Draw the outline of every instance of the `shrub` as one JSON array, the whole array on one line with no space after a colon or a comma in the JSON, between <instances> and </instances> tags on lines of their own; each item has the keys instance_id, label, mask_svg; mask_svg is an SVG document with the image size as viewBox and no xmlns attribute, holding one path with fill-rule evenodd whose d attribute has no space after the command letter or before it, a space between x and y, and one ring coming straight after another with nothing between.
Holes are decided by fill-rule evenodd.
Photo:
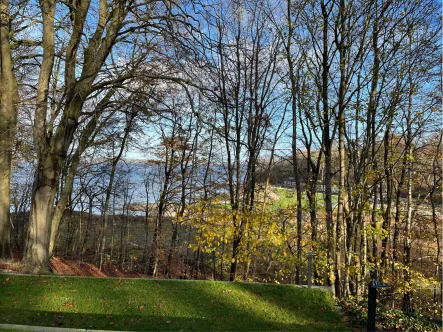
<instances>
[{"instance_id":1,"label":"shrub","mask_svg":"<svg viewBox=\"0 0 443 332\"><path fill-rule=\"evenodd\" d=\"M418 312L406 313L396 309L392 309L379 303L377 306L377 311L376 315L377 319L377 323L382 329L390 331L422 332L441 331L441 322L439 323L435 320ZM366 326L367 320L367 303L365 300L356 302L354 299L341 299L339 303L348 319L348 323L353 327L362 327Z\"/></svg>"}]
</instances>

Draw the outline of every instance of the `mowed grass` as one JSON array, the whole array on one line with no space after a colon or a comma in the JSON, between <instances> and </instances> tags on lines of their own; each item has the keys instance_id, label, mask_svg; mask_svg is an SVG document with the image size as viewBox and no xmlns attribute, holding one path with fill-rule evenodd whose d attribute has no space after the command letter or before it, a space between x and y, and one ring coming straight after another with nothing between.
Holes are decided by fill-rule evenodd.
<instances>
[{"instance_id":1,"label":"mowed grass","mask_svg":"<svg viewBox=\"0 0 443 332\"><path fill-rule=\"evenodd\" d=\"M277 330L308 331L341 331L348 330L343 323L341 315L336 311L331 294L322 290L298 288L292 285L284 285L196 281L95 278L58 277L52 276L24 276L0 275L0 323L29 325L136 331L167 330L242 331L273 331Z\"/></svg>"}]
</instances>

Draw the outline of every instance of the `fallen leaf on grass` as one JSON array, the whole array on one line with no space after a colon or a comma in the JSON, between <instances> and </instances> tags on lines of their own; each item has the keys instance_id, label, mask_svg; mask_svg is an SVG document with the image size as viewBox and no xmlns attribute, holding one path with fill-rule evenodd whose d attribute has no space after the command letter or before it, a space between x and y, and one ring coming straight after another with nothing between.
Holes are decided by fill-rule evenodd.
<instances>
[{"instance_id":1,"label":"fallen leaf on grass","mask_svg":"<svg viewBox=\"0 0 443 332\"><path fill-rule=\"evenodd\" d=\"M139 309L141 312L144 308L144 306L142 304L140 307L139 305Z\"/></svg>"}]
</instances>

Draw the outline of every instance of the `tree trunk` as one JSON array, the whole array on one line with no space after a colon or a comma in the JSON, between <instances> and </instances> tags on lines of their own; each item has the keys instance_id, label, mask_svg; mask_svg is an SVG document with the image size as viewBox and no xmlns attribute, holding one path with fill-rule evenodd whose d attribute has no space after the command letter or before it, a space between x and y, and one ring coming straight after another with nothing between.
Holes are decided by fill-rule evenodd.
<instances>
[{"instance_id":1,"label":"tree trunk","mask_svg":"<svg viewBox=\"0 0 443 332\"><path fill-rule=\"evenodd\" d=\"M36 106L33 129L33 137L37 152L38 163L34 183L28 234L28 240L23 259L31 269L45 269L48 262L52 212L55 195L62 166L79 124L78 120L81 114L85 101L94 90L93 83L109 54L128 11L130 7L120 4L114 6L112 11L107 12L109 4L100 1L100 15L95 32L88 40L88 45L83 50L83 61L80 78L78 78L77 53L89 9L90 1L79 2L71 13L73 25L65 55L66 56L65 67L64 108L55 127L54 121L58 116L47 121L49 83L52 76L55 52L54 38L55 34L55 9L56 5L54 0L43 0L39 2L43 23L42 44L43 54L37 87Z\"/></svg>"},{"instance_id":2,"label":"tree trunk","mask_svg":"<svg viewBox=\"0 0 443 332\"><path fill-rule=\"evenodd\" d=\"M335 224L333 218L332 195L332 140L330 136L330 132L329 99L328 95L329 81L329 60L328 56L329 52L328 31L328 25L329 13L323 0L321 6L323 20L322 37L323 41L322 48L322 82L321 95L323 106L323 142L325 158L324 180L325 194L326 219L327 239L327 257L329 274L328 281L328 285L331 286L335 285L336 273L336 235ZM332 289L334 296L337 290L335 286Z\"/></svg>"},{"instance_id":3,"label":"tree trunk","mask_svg":"<svg viewBox=\"0 0 443 332\"><path fill-rule=\"evenodd\" d=\"M430 199L432 211L432 218L434 229L434 235L436 240L437 250L436 261L435 276L436 280L442 268L441 253L441 235L438 229L438 223L439 221L436 212L436 208L434 198L435 190L437 189L438 183L441 183L441 170L438 166L440 161L439 156L441 150L442 136L443 132L440 132L439 140L436 148L436 152L435 157L433 163L433 185L430 194ZM437 288L435 288L434 293L434 302L438 302ZM442 290L442 282L440 282L440 295ZM441 295L438 297L441 298Z\"/></svg>"},{"instance_id":4,"label":"tree trunk","mask_svg":"<svg viewBox=\"0 0 443 332\"><path fill-rule=\"evenodd\" d=\"M54 36L55 0L40 1L40 7L43 19L43 58L37 86L36 109L33 130L33 136L37 151L38 161L34 180L29 221L27 235L27 241L23 259L31 270L38 271L47 271L49 267L49 246L54 197L58 187L58 180L65 150L58 150L64 147L66 141L70 142L69 138L57 136L57 149L52 150L46 132L46 119L47 115L49 83L53 67L55 50L54 43ZM63 118L59 124L60 132L70 124Z\"/></svg>"},{"instance_id":5,"label":"tree trunk","mask_svg":"<svg viewBox=\"0 0 443 332\"><path fill-rule=\"evenodd\" d=\"M241 234L239 234L239 227L236 227L234 234L232 249L232 254L231 265L230 270L229 281L235 281L237 269L238 261L237 255L238 255L240 243L241 241ZM235 217L234 215L234 219L236 219ZM236 223L235 220L234 223Z\"/></svg>"},{"instance_id":6,"label":"tree trunk","mask_svg":"<svg viewBox=\"0 0 443 332\"><path fill-rule=\"evenodd\" d=\"M11 153L7 151L7 143L0 139L0 258L11 258L10 233L11 228L10 211L10 188L11 166Z\"/></svg>"},{"instance_id":7,"label":"tree trunk","mask_svg":"<svg viewBox=\"0 0 443 332\"><path fill-rule=\"evenodd\" d=\"M302 193L300 181L300 177L298 168L297 149L297 128L299 124L297 121L297 97L299 97L299 80L298 73L296 73L294 66L294 60L292 57L292 44L294 36L295 25L292 21L292 13L291 2L287 1L286 5L287 17L287 22L286 22L288 29L287 39L285 42L285 54L288 65L291 88L292 127L292 141L291 139L293 172L296 184L296 199L297 203L296 209L297 241L296 239L297 247L297 260L295 274L295 283L300 285L300 273L302 257L302 209Z\"/></svg>"},{"instance_id":8,"label":"tree trunk","mask_svg":"<svg viewBox=\"0 0 443 332\"><path fill-rule=\"evenodd\" d=\"M407 288L403 295L403 302L402 307L404 312L410 312L414 311L412 303L412 292L410 288L411 278L410 264L411 262L411 251L412 241L411 237L412 223L412 169L413 167L412 162L413 158L412 129L412 108L413 106L414 84L409 76L409 97L407 114L406 119L406 131L407 129L406 137L405 156L407 161L406 168L407 201L407 205L405 225L404 254L404 264L405 268L404 279L405 287ZM409 68L409 75L411 76L410 72Z\"/></svg>"},{"instance_id":9,"label":"tree trunk","mask_svg":"<svg viewBox=\"0 0 443 332\"><path fill-rule=\"evenodd\" d=\"M73 185L76 172L79 160L73 162L68 172L65 184L62 190L59 201L58 201L53 213L51 225L51 230L49 250L49 257L53 257L54 251L55 243L58 232L59 225L69 201L69 198L72 192Z\"/></svg>"},{"instance_id":10,"label":"tree trunk","mask_svg":"<svg viewBox=\"0 0 443 332\"><path fill-rule=\"evenodd\" d=\"M82 154L93 140L97 133L98 132L94 132L97 126L102 109L106 106L110 99L115 94L115 89L111 89L99 103L96 108L96 114L92 116L92 117L87 124L81 135L78 146L73 155L70 161L69 169L67 175L64 185L61 191L60 197L54 210L52 220L49 253L50 258L53 254L55 241L58 233L58 228L64 212L69 203L73 187L75 177L78 165L79 165ZM105 120L102 125L107 122ZM114 112L110 113L114 115Z\"/></svg>"},{"instance_id":11,"label":"tree trunk","mask_svg":"<svg viewBox=\"0 0 443 332\"><path fill-rule=\"evenodd\" d=\"M148 265L149 249L148 241L149 237L149 220L150 216L149 211L150 213L149 206L149 184L148 179L145 179L144 182L146 197L145 218L144 224L145 236L145 244L143 254L143 262L144 266L143 273L147 274Z\"/></svg>"},{"instance_id":12,"label":"tree trunk","mask_svg":"<svg viewBox=\"0 0 443 332\"><path fill-rule=\"evenodd\" d=\"M372 45L374 56L372 67L372 74L369 100L367 110L366 127L366 147L365 156L369 158L369 149L371 152L370 160L367 162L373 164L371 171L373 180L372 195L373 201L371 225L374 231L377 229L377 218L378 180L376 154L376 147L375 116L377 105L377 90L379 78L380 63L379 38L379 17L376 16L374 22L372 37ZM371 272L371 278L376 280L379 276L378 253L378 240L377 235L373 232L372 241L372 254L371 259L374 266L373 270ZM375 9L376 15L378 15L378 4L375 2Z\"/></svg>"},{"instance_id":13,"label":"tree trunk","mask_svg":"<svg viewBox=\"0 0 443 332\"><path fill-rule=\"evenodd\" d=\"M27 240L23 260L29 264L29 268L35 272L47 272L49 269L49 248L51 225L54 198L56 194L59 168L53 168L53 164L57 165L51 156L46 156L43 165L38 165L34 182L34 187L32 196L30 216L27 235Z\"/></svg>"},{"instance_id":14,"label":"tree trunk","mask_svg":"<svg viewBox=\"0 0 443 332\"><path fill-rule=\"evenodd\" d=\"M411 258L411 239L412 217L412 166L409 160L407 171L407 209L404 246L404 265L406 269L404 275L404 279L405 287L407 288L403 295L403 302L402 307L404 312L413 312L412 299L412 291L408 288L410 288L411 276L410 268ZM409 158L412 157L412 146L410 146L407 151Z\"/></svg>"},{"instance_id":15,"label":"tree trunk","mask_svg":"<svg viewBox=\"0 0 443 332\"><path fill-rule=\"evenodd\" d=\"M404 183L406 177L407 159L407 154L405 150L404 152L400 178L397 184L396 196L395 205L394 230L392 247L393 249L393 259L391 267L393 274L397 272L396 271L395 262L397 262L399 258L399 247L398 243L400 235L400 228L401 206L401 195Z\"/></svg>"},{"instance_id":16,"label":"tree trunk","mask_svg":"<svg viewBox=\"0 0 443 332\"><path fill-rule=\"evenodd\" d=\"M12 54L10 44L10 32L9 0L0 0L0 258L11 257L10 238L11 223L10 216L10 187L12 152L15 134L17 118L17 105L19 98L17 84L13 69Z\"/></svg>"},{"instance_id":17,"label":"tree trunk","mask_svg":"<svg viewBox=\"0 0 443 332\"><path fill-rule=\"evenodd\" d=\"M127 140L131 129L132 122L136 115L136 113L131 113L127 121L123 137L119 151L117 155L112 162L111 170L109 182L106 192L106 196L105 200L103 221L102 226L102 231L100 240L100 244L99 269L101 270L102 268L104 251L106 243L106 230L108 222L109 216L109 207L110 199L112 191L114 179L117 165L123 153L125 146Z\"/></svg>"},{"instance_id":18,"label":"tree trunk","mask_svg":"<svg viewBox=\"0 0 443 332\"><path fill-rule=\"evenodd\" d=\"M82 262L84 257L85 251L85 247L89 238L91 228L92 224L93 212L93 201L94 197L90 195L89 199L88 208L88 215L87 224L85 228L85 234L80 245L79 251L80 253L80 258Z\"/></svg>"},{"instance_id":19,"label":"tree trunk","mask_svg":"<svg viewBox=\"0 0 443 332\"><path fill-rule=\"evenodd\" d=\"M168 150L166 153L166 157L164 169L164 173L165 177L161 194L160 195L156 220L155 228L153 234L153 238L151 246L151 255L149 261L148 276L156 277L158 270L158 265L160 253L159 251L160 247L160 241L162 234L163 222L163 218L165 211L167 203L167 198L169 190L169 187L172 175L173 166L175 151L176 150L172 149L169 156Z\"/></svg>"},{"instance_id":20,"label":"tree trunk","mask_svg":"<svg viewBox=\"0 0 443 332\"><path fill-rule=\"evenodd\" d=\"M336 230L337 237L336 242L336 265L335 272L336 278L335 280L336 296L340 298L342 294L341 275L341 255L343 248L350 249L343 245L345 217L347 210L347 201L345 181L346 177L345 148L344 142L345 138L345 99L347 79L346 72L347 59L345 54L347 41L346 39L347 31L346 20L347 16L345 4L344 0L340 0L339 11L339 21L338 28L340 32L340 40L338 40L338 36L336 36L336 42L340 57L340 76L338 108L339 108L338 115L339 147L339 183L338 204Z\"/></svg>"}]
</instances>

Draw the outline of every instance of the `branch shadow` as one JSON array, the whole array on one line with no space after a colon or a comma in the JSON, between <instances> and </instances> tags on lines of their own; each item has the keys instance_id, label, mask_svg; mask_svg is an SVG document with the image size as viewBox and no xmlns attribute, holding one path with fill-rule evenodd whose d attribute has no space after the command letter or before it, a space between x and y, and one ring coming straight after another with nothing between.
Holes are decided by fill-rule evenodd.
<instances>
[{"instance_id":1,"label":"branch shadow","mask_svg":"<svg viewBox=\"0 0 443 332\"><path fill-rule=\"evenodd\" d=\"M99 279L81 278L40 277L20 276L8 277L0 275L0 323L94 329L106 329L132 331L173 331L177 330L202 331L314 331L337 330L330 321L330 317L320 312L312 312L319 307L320 298L303 299L303 310L294 299L301 295L290 287L278 287L278 285L262 285L205 281L151 280L117 279L97 278ZM17 299L18 294L23 294L23 287L27 289L24 297ZM304 296L310 296L310 292L305 292Z\"/></svg>"}]
</instances>

